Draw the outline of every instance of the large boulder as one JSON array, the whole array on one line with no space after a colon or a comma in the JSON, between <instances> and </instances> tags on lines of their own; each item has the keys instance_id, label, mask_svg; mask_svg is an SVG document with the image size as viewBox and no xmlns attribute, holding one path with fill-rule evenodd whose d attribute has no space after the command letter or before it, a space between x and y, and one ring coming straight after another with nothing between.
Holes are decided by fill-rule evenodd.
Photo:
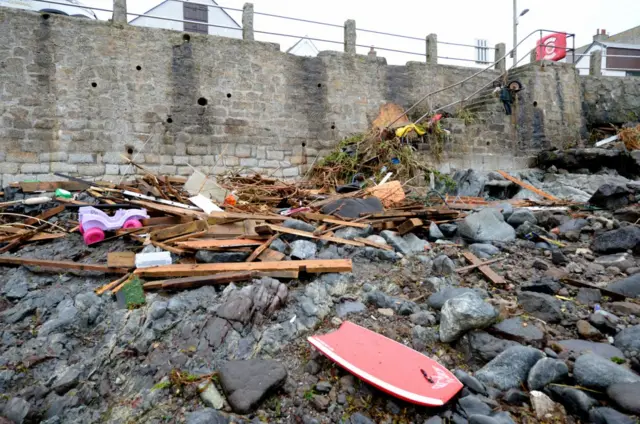
<instances>
[{"instance_id":1,"label":"large boulder","mask_svg":"<svg viewBox=\"0 0 640 424\"><path fill-rule=\"evenodd\" d=\"M440 340L443 342L451 342L457 339L466 332L473 329L480 329L491 325L497 318L499 314L494 307L487 303L475 293L467 293L446 301L441 311L440 328Z\"/></svg>"},{"instance_id":2,"label":"large boulder","mask_svg":"<svg viewBox=\"0 0 640 424\"><path fill-rule=\"evenodd\" d=\"M532 211L525 209L516 209L509 217L506 222L511 225L515 228L521 225L525 222L529 222L534 225L537 224L537 220Z\"/></svg>"},{"instance_id":3,"label":"large boulder","mask_svg":"<svg viewBox=\"0 0 640 424\"><path fill-rule=\"evenodd\" d=\"M475 377L486 385L492 386L504 391L513 388L519 388L526 381L532 367L541 359L545 356L543 352L534 348L522 346L515 346L507 349L501 353L477 372Z\"/></svg>"},{"instance_id":4,"label":"large boulder","mask_svg":"<svg viewBox=\"0 0 640 424\"><path fill-rule=\"evenodd\" d=\"M256 360L236 361L230 361L223 364L219 370L220 382L223 389L231 406L236 413L245 414L250 412L255 409L268 393L282 385L287 377L287 369L280 363L273 360Z\"/></svg>"},{"instance_id":5,"label":"large boulder","mask_svg":"<svg viewBox=\"0 0 640 424\"><path fill-rule=\"evenodd\" d=\"M635 383L618 383L610 385L607 390L608 397L613 400L615 404L625 411L636 415L640 415L640 382Z\"/></svg>"},{"instance_id":6,"label":"large boulder","mask_svg":"<svg viewBox=\"0 0 640 424\"><path fill-rule=\"evenodd\" d=\"M491 331L503 337L530 345L534 345L537 347L542 347L545 336L543 332L531 323L526 323L519 317L514 317L500 322L491 327Z\"/></svg>"},{"instance_id":7,"label":"large boulder","mask_svg":"<svg viewBox=\"0 0 640 424\"><path fill-rule=\"evenodd\" d=\"M590 341L575 339L568 340L564 340L554 342L564 350L578 356L583 353L592 353L600 356L604 358L609 359L616 357L621 358L624 356L623 352L619 349L607 343L599 343Z\"/></svg>"},{"instance_id":8,"label":"large boulder","mask_svg":"<svg viewBox=\"0 0 640 424\"><path fill-rule=\"evenodd\" d=\"M543 293L529 292L523 291L518 294L518 301L526 312L549 323L559 322L563 317L560 301L554 297Z\"/></svg>"},{"instance_id":9,"label":"large boulder","mask_svg":"<svg viewBox=\"0 0 640 424\"><path fill-rule=\"evenodd\" d=\"M548 384L560 381L567 377L569 371L567 365L561 360L549 358L543 358L536 363L530 371L529 373L527 382L530 390L541 390Z\"/></svg>"},{"instance_id":10,"label":"large boulder","mask_svg":"<svg viewBox=\"0 0 640 424\"><path fill-rule=\"evenodd\" d=\"M633 196L633 191L628 188L626 184L618 183L606 183L599 187L598 189L589 200L590 204L612 210L624 207L631 203L635 200L635 196Z\"/></svg>"},{"instance_id":11,"label":"large boulder","mask_svg":"<svg viewBox=\"0 0 640 424\"><path fill-rule=\"evenodd\" d=\"M485 291L481 289L475 289L464 287L446 287L429 296L427 300L428 305L432 308L438 310L442 308L446 301L455 297L468 293L477 294L482 297L488 297Z\"/></svg>"},{"instance_id":12,"label":"large boulder","mask_svg":"<svg viewBox=\"0 0 640 424\"><path fill-rule=\"evenodd\" d=\"M640 273L636 273L626 278L610 283L607 287L607 289L624 295L630 297L640 297Z\"/></svg>"},{"instance_id":13,"label":"large boulder","mask_svg":"<svg viewBox=\"0 0 640 424\"><path fill-rule=\"evenodd\" d=\"M612 253L625 251L631 249L637 249L640 245L640 227L634 225L631 225L614 230L608 231L598 236L593 240L592 247L593 250L600 253Z\"/></svg>"},{"instance_id":14,"label":"large boulder","mask_svg":"<svg viewBox=\"0 0 640 424\"><path fill-rule=\"evenodd\" d=\"M626 368L600 356L589 353L579 357L575 362L573 373L574 377L579 385L589 388L604 390L613 384L618 383L627 383L640 382L640 376Z\"/></svg>"},{"instance_id":15,"label":"large boulder","mask_svg":"<svg viewBox=\"0 0 640 424\"><path fill-rule=\"evenodd\" d=\"M640 354L640 325L636 325L631 327L626 328L621 331L615 336L614 343L615 346L620 349L624 352L631 352L635 351L636 355Z\"/></svg>"},{"instance_id":16,"label":"large boulder","mask_svg":"<svg viewBox=\"0 0 640 424\"><path fill-rule=\"evenodd\" d=\"M487 180L486 176L473 169L466 170L461 170L457 171L452 178L456 183L456 194L463 196L468 196L479 197L483 196L484 188Z\"/></svg>"},{"instance_id":17,"label":"large boulder","mask_svg":"<svg viewBox=\"0 0 640 424\"><path fill-rule=\"evenodd\" d=\"M515 231L512 226L506 223L502 215L498 210L491 208L485 208L477 212L469 214L458 226L458 232L464 238L471 241L480 243L490 241L511 241L515 239Z\"/></svg>"},{"instance_id":18,"label":"large boulder","mask_svg":"<svg viewBox=\"0 0 640 424\"><path fill-rule=\"evenodd\" d=\"M467 360L478 362L481 364L485 364L490 361L509 348L515 346L522 346L514 341L497 338L486 332L482 331L474 331L466 334L457 342L457 349L463 351Z\"/></svg>"}]
</instances>

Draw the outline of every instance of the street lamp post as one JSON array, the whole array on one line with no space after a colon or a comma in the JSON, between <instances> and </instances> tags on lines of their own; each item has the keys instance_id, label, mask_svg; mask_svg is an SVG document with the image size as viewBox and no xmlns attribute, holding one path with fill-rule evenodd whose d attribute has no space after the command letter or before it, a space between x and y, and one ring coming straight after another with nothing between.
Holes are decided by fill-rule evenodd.
<instances>
[{"instance_id":1,"label":"street lamp post","mask_svg":"<svg viewBox=\"0 0 640 424\"><path fill-rule=\"evenodd\" d=\"M513 0L513 51L512 49L513 64L514 68L517 64L517 46L516 48L518 42L517 37L517 33L518 17L524 16L525 14L529 12L529 9L522 10L518 16L517 11L517 0Z\"/></svg>"}]
</instances>

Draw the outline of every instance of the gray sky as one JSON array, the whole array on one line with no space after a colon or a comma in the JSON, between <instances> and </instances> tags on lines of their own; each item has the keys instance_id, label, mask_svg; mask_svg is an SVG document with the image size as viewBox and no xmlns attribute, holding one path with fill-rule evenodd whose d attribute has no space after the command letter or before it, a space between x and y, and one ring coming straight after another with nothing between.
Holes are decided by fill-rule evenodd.
<instances>
[{"instance_id":1,"label":"gray sky","mask_svg":"<svg viewBox=\"0 0 640 424\"><path fill-rule=\"evenodd\" d=\"M475 39L487 39L491 47L500 42L507 42L507 49L511 48L513 35L512 22L513 0L397 0L391 1L369 0L324 0L320 1L298 0L253 0L255 11L270 13L337 24L343 24L346 19L355 19L357 27L424 38L428 33L437 33L439 41L473 44ZM640 0L518 0L518 10L530 9L529 13L521 18L518 28L518 40L539 28L576 33L576 47L589 43L598 28L603 28L612 34L640 25ZM343 36L341 29L255 15L254 29L259 30L341 41ZM423 53L425 49L424 42L358 32L358 44L378 46ZM128 0L129 12L142 13L161 2L160 0ZM439 55L462 57L473 57L473 49L439 46ZM378 51L379 55L387 58L390 63L401 64L410 60L425 60L421 57ZM297 39L256 34L258 40L278 42L284 50L292 45ZM217 0L218 5L241 9L246 0ZM83 4L111 9L111 0L82 0ZM315 43L320 50L341 50L341 46L337 44ZM520 56L534 47L537 37L532 37L520 51ZM237 12L229 12L239 23L241 14ZM369 49L359 47L359 52L364 53Z\"/></svg>"}]
</instances>

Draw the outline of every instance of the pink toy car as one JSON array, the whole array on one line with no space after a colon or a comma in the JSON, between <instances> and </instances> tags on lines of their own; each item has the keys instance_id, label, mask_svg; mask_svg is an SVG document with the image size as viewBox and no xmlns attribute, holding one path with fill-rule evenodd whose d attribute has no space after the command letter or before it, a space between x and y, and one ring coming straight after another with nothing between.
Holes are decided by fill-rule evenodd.
<instances>
[{"instance_id":1,"label":"pink toy car","mask_svg":"<svg viewBox=\"0 0 640 424\"><path fill-rule=\"evenodd\" d=\"M79 218L80 226L79 230L83 236L85 243L89 245L102 241L105 237L104 231L115 230L122 228L126 229L131 228L139 228L143 226L140 220L149 218L146 209L118 209L114 216L109 216L104 212L93 207L81 207L79 210Z\"/></svg>"}]
</instances>

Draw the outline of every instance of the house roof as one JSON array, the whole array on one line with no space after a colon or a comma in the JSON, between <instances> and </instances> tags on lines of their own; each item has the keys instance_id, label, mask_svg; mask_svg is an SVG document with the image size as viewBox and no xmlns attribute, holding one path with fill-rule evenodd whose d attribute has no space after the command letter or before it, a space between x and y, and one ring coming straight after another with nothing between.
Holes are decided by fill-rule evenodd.
<instances>
[{"instance_id":1,"label":"house roof","mask_svg":"<svg viewBox=\"0 0 640 424\"><path fill-rule=\"evenodd\" d=\"M589 52L594 45L600 45L606 48L615 48L633 50L640 50L640 44L635 44L621 43L611 42L607 41L595 41L588 45L580 48L576 50L576 57L574 63L578 62L581 58L586 56L577 56L579 55L583 55ZM567 57L571 57L568 54Z\"/></svg>"},{"instance_id":2,"label":"house roof","mask_svg":"<svg viewBox=\"0 0 640 424\"><path fill-rule=\"evenodd\" d=\"M594 44L598 43L602 45L620 48L631 48L635 49L640 42L640 25L638 26L610 36L605 40L598 42L595 41L575 49L576 59L575 57L574 63L578 61L582 56L576 56L579 54L584 54L589 51ZM636 47L629 47L629 44L636 45ZM617 45L610 45L613 43L617 43ZM568 58L571 55L567 55Z\"/></svg>"},{"instance_id":3,"label":"house roof","mask_svg":"<svg viewBox=\"0 0 640 424\"><path fill-rule=\"evenodd\" d=\"M165 0L148 10L142 14L143 16L138 16L133 19L128 23L132 23L138 19L143 17L147 15L164 4L173 0ZM226 11L225 9L219 8L225 15L227 15L232 22L238 29L242 28ZM205 4L209 2L216 6L219 6L215 0L200 0L202 1L194 0L193 3Z\"/></svg>"},{"instance_id":4,"label":"house roof","mask_svg":"<svg viewBox=\"0 0 640 424\"><path fill-rule=\"evenodd\" d=\"M312 40L310 40L307 36L303 37L288 49L287 48L286 53L290 53L294 54L295 50L302 48L304 48L304 46L308 46L314 53L316 56L319 52L319 50L315 45Z\"/></svg>"}]
</instances>

